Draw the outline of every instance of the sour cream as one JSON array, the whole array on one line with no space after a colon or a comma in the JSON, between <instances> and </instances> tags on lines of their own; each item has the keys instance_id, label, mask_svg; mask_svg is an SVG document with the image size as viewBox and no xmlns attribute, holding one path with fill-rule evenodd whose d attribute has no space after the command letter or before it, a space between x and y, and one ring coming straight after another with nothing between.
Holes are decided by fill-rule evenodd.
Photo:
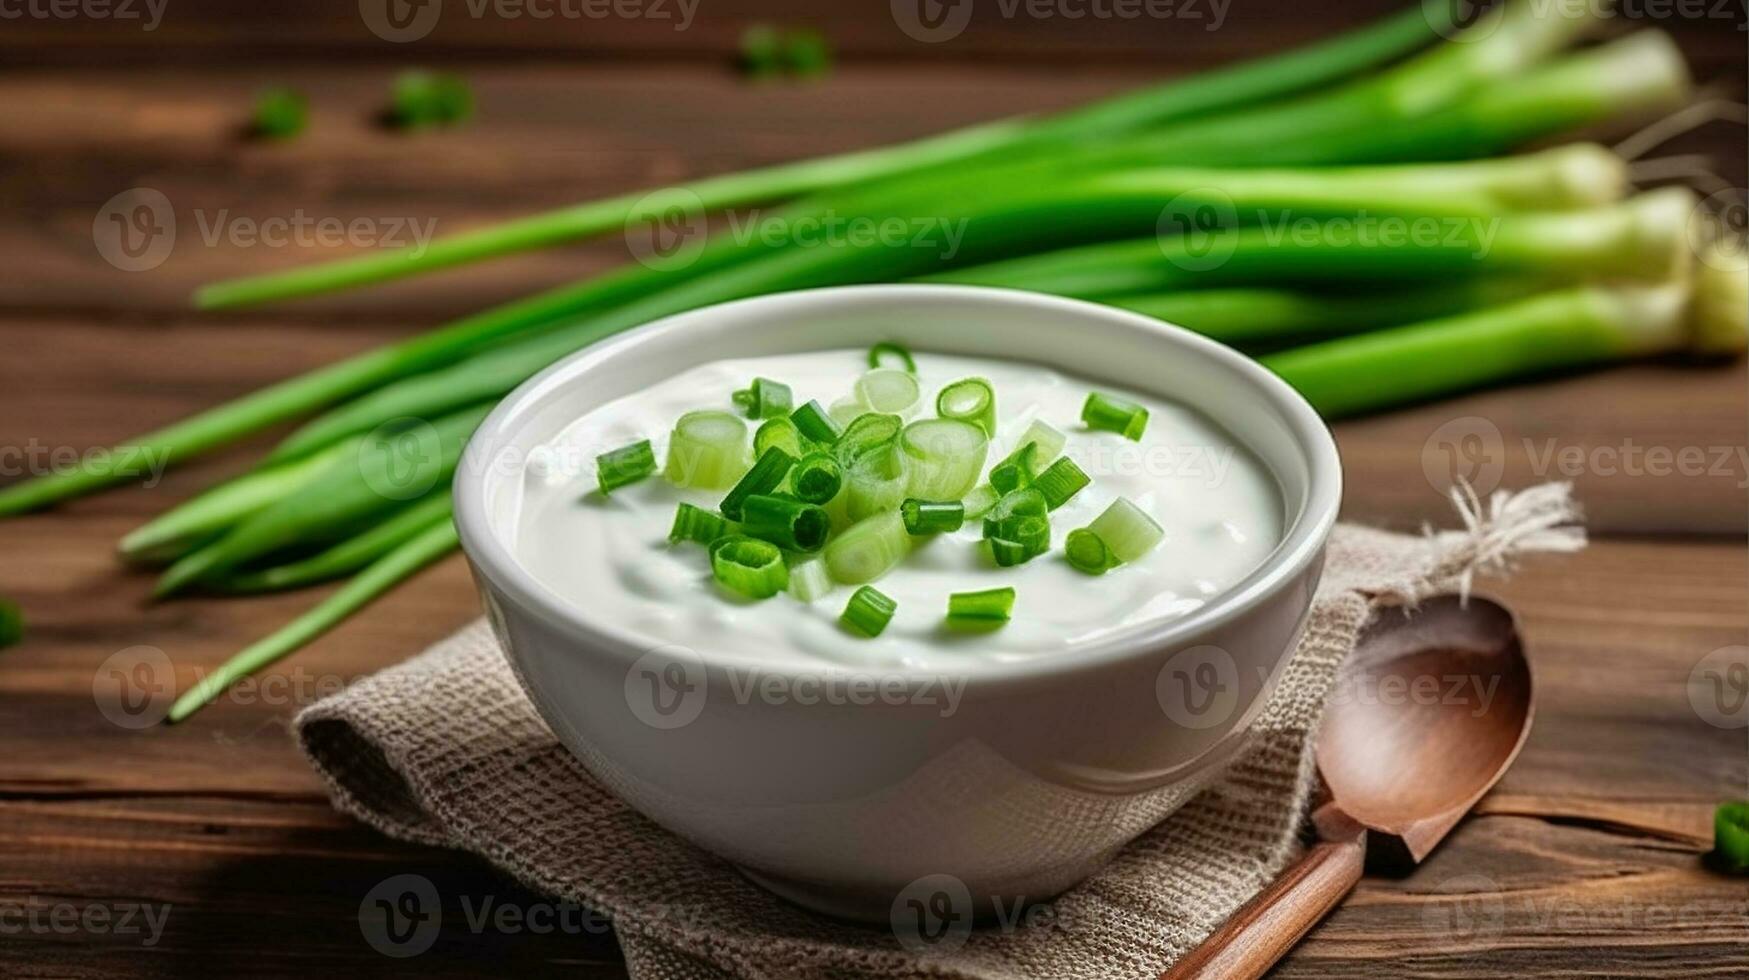
<instances>
[{"instance_id":1,"label":"sour cream","mask_svg":"<svg viewBox=\"0 0 1749 980\"><path fill-rule=\"evenodd\" d=\"M841 586L809 605L786 594L755 603L730 594L713 581L706 547L666 540L678 504L684 500L714 512L723 492L679 489L657 475L603 496L595 490L594 456L647 437L661 461L673 422L686 411L707 408L735 411L730 395L758 376L789 384L798 405L812 398L827 406L845 396L866 368L865 351L839 350L716 362L677 374L642 392L602 405L577 419L527 459L515 540L520 560L539 582L588 616L648 638L652 646L674 644L782 665L827 661L852 665L900 664L923 669L946 669L965 657L1011 660L1059 654L1119 631L1184 616L1202 606L1259 567L1281 539L1283 508L1277 484L1261 463L1218 426L1186 406L1068 375L1036 364L923 353L916 356L927 416L942 385L970 376L986 377L995 389L999 422L986 467L1004 458L1033 419L1042 419L1069 437L1064 451L1092 477L1092 483L1051 515L1052 551L1017 567L998 568L981 545L981 522L926 540L874 586L897 602L897 613L878 639L851 635L837 623L853 587ZM1145 557L1096 578L1073 569L1061 555L1067 532L1088 524L1120 495L1146 511L1165 531L1164 541ZM994 631L962 633L943 627L949 594L1005 586L1018 592L1012 621ZM1151 416L1140 443L1080 423L1081 403L1095 389L1144 404Z\"/></svg>"}]
</instances>

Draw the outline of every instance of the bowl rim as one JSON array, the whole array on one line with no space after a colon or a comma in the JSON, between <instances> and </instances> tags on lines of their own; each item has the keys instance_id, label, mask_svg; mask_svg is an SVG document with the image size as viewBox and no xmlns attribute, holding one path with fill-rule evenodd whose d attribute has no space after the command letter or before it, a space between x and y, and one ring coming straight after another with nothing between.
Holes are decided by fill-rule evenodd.
<instances>
[{"instance_id":1,"label":"bowl rim","mask_svg":"<svg viewBox=\"0 0 1749 980\"><path fill-rule=\"evenodd\" d=\"M825 286L734 300L663 317L571 353L530 378L504 397L470 437L454 479L454 519L463 550L477 575L547 623L570 635L588 653L615 652L628 667L644 654L673 644L594 620L538 582L493 530L486 506L488 482L495 477L491 461L517 433L524 403L547 395L555 380L595 362L609 361L651 334L692 329L723 314L767 305L848 301L924 301L941 298L1024 305L1058 311L1067 317L1103 319L1150 332L1233 369L1280 413L1307 465L1306 502L1268 558L1238 583L1187 615L1119 632L1077 647L1072 655L1046 655L1009 661L980 661L979 667L961 672L976 689L1029 684L1091 671L1194 644L1195 639L1234 623L1294 584L1320 559L1340 508L1342 485L1340 455L1327 424L1297 391L1257 361L1225 345L1177 325L1116 307L1022 290L976 286L917 284ZM880 674L919 682L939 678L948 671L900 664L857 664L823 661L805 666L696 652L705 668L749 668L764 674L800 676Z\"/></svg>"}]
</instances>

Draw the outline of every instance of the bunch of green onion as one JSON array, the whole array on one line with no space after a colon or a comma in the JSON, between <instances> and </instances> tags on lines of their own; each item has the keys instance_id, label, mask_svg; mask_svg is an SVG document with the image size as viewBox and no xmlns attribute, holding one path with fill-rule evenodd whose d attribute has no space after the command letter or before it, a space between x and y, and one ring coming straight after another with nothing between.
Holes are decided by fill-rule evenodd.
<instances>
[{"instance_id":1,"label":"bunch of green onion","mask_svg":"<svg viewBox=\"0 0 1749 980\"><path fill-rule=\"evenodd\" d=\"M1629 197L1634 164L1594 144L1524 148L1677 109L1691 97L1685 64L1666 34L1647 29L1581 48L1608 15L1596 5L1551 5L1515 0L1459 32L1432 3L1304 49L1121 95L1056 117L1006 119L915 142L702 179L671 195L710 212L766 205L754 233L708 238L689 264L635 264L501 306L287 381L117 446L104 462L0 489L0 515L24 513L141 476L155 459L179 464L288 421L303 421L256 469L184 503L122 539L128 561L168 566L157 592L254 592L349 578L315 608L210 674L173 707L172 721L185 717L231 682L297 649L457 545L446 484L467 434L496 400L558 357L658 317L736 298L815 286L905 280L1011 286L1094 300L1158 316L1256 353L1332 419L1545 372L1671 352L1731 353L1743 349L1749 282L1739 244L1696 236L1694 196L1677 187ZM628 229L666 197L639 192L582 204L402 250L210 285L195 297L202 309L234 308L354 288ZM899 496L905 433L895 452L854 459L819 451L823 428L865 425L858 440L887 432L862 418L907 395L902 363L890 363L849 401L816 409L753 440L761 456L775 446L792 458L788 478L821 496L836 483L857 490L814 503L902 528L906 499L943 504L942 495ZM955 254L850 243L818 248L788 237L796 222L823 217L955 221L964 231ZM1068 556L1091 571L1117 561L1130 514L1066 541ZM1002 554L1018 560L1037 537L1031 497L997 510ZM1363 220L1437 224L1437 237L1396 239L1337 234ZM976 387L943 392L939 419L981 424ZM752 386L737 403L762 415L784 405L781 391ZM1003 460L1002 481L1017 481L1055 454L1037 451L1031 460ZM722 462L704 453L682 464L722 481ZM963 502L993 510L1007 497L992 486ZM646 467L648 448L629 447L617 473ZM393 467L420 459L412 482ZM761 547L726 555L758 563ZM707 449L715 420L697 425ZM1310 221L1310 237L1286 229Z\"/></svg>"}]
</instances>

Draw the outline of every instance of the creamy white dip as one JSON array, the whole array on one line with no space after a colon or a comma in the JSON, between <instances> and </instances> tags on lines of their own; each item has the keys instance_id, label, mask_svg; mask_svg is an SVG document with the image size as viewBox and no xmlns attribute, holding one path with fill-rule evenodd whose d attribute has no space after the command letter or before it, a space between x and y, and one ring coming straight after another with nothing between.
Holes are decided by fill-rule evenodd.
<instances>
[{"instance_id":1,"label":"creamy white dip","mask_svg":"<svg viewBox=\"0 0 1749 980\"><path fill-rule=\"evenodd\" d=\"M1049 655L1130 627L1180 617L1198 608L1260 566L1281 539L1283 509L1276 483L1266 469L1228 434L1190 408L1025 363L923 353L915 355L925 400L919 417L931 416L937 390L968 375L987 378L995 388L999 422L985 469L1004 458L1033 419L1042 419L1067 435L1065 451L1092 477L1092 483L1051 515L1052 551L1017 567L996 567L981 544L981 522L927 540L874 585L898 604L887 630L873 640L845 632L837 621L854 587L841 586L809 605L787 594L754 603L728 593L713 581L706 547L666 540L679 501L715 511L723 492L677 489L658 474L603 497L595 489L594 456L648 437L661 461L673 422L686 411L705 408L735 411L730 394L760 376L790 385L797 406L812 398L827 406L848 394L867 366L863 350L840 350L717 362L678 374L645 391L602 405L578 419L528 458L514 546L522 563L543 585L593 618L661 643L781 664L824 660L853 665L901 664L939 670L968 655L1003 660ZM1144 558L1093 578L1070 567L1060 551L1068 531L1087 525L1118 496L1128 497L1164 528L1164 541ZM943 626L949 593L1013 586L1018 594L1011 622L989 632L953 632ZM1127 398L1146 406L1151 417L1140 443L1080 423L1082 401L1094 389Z\"/></svg>"}]
</instances>

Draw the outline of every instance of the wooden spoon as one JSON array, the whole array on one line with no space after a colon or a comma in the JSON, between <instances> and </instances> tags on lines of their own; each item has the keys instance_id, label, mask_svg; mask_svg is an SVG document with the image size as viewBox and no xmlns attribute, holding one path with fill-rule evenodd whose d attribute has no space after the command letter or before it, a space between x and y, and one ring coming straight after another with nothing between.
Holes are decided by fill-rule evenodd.
<instances>
[{"instance_id":1,"label":"wooden spoon","mask_svg":"<svg viewBox=\"0 0 1749 980\"><path fill-rule=\"evenodd\" d=\"M1387 611L1363 636L1337 682L1316 747L1317 762L1331 798L1312 814L1319 839L1306 854L1163 976L1161 980L1237 980L1260 977L1353 889L1367 866L1404 872L1422 860L1512 764L1529 732L1533 714L1533 681L1513 617L1505 608L1486 599L1443 596L1424 602L1415 612Z\"/></svg>"}]
</instances>

